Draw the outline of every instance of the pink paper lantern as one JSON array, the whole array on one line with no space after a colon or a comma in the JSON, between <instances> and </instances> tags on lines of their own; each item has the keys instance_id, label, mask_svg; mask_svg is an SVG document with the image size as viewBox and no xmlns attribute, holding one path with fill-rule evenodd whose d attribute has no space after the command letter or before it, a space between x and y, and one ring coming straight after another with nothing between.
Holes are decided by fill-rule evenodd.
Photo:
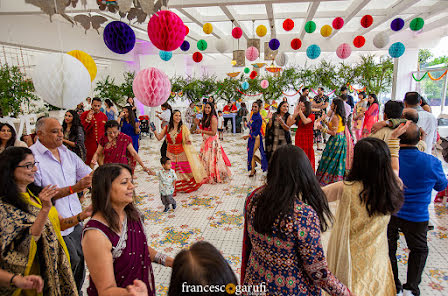
<instances>
[{"instance_id":1,"label":"pink paper lantern","mask_svg":"<svg viewBox=\"0 0 448 296\"><path fill-rule=\"evenodd\" d=\"M255 61L259 56L259 52L257 48L252 46L248 48L245 53L246 57L249 61Z\"/></svg>"},{"instance_id":2,"label":"pink paper lantern","mask_svg":"<svg viewBox=\"0 0 448 296\"><path fill-rule=\"evenodd\" d=\"M169 97L171 93L171 84L169 79L167 75L161 71L155 68L149 68L141 70L134 79L133 84L133 91L136 98L144 105L150 107L154 107L159 106L166 102Z\"/></svg>"},{"instance_id":3,"label":"pink paper lantern","mask_svg":"<svg viewBox=\"0 0 448 296\"><path fill-rule=\"evenodd\" d=\"M343 27L344 23L344 21L342 17L337 17L333 20L332 24L333 28L337 30L341 29Z\"/></svg>"},{"instance_id":4,"label":"pink paper lantern","mask_svg":"<svg viewBox=\"0 0 448 296\"><path fill-rule=\"evenodd\" d=\"M162 10L153 15L150 19L147 27L148 35L152 43L159 49L165 51L173 51L181 46L184 40L187 33L187 29L183 22L175 13L166 10Z\"/></svg>"},{"instance_id":5,"label":"pink paper lantern","mask_svg":"<svg viewBox=\"0 0 448 296\"><path fill-rule=\"evenodd\" d=\"M344 43L339 46L338 47L336 53L339 58L344 59L348 58L351 54L352 51L350 45L346 43Z\"/></svg>"},{"instance_id":6,"label":"pink paper lantern","mask_svg":"<svg viewBox=\"0 0 448 296\"><path fill-rule=\"evenodd\" d=\"M269 85L269 81L267 80L262 80L260 84L260 86L264 89L266 89Z\"/></svg>"}]
</instances>

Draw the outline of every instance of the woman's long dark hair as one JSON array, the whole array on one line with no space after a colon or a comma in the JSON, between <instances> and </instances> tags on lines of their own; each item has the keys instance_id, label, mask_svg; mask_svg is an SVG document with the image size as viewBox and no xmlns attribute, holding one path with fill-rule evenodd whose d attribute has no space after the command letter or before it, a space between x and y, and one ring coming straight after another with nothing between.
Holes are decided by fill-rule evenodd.
<instances>
[{"instance_id":1,"label":"woman's long dark hair","mask_svg":"<svg viewBox=\"0 0 448 296\"><path fill-rule=\"evenodd\" d=\"M338 98L333 100L333 104L336 106L336 110L334 110L334 113L342 117L342 123L345 127L346 123L346 119L345 110L344 102L340 99Z\"/></svg>"},{"instance_id":2,"label":"woman's long dark hair","mask_svg":"<svg viewBox=\"0 0 448 296\"><path fill-rule=\"evenodd\" d=\"M262 100L258 100L252 103L252 107L255 103L258 107L258 113L260 113L260 107L261 109L260 105L261 107L260 101Z\"/></svg>"},{"instance_id":3,"label":"woman's long dark hair","mask_svg":"<svg viewBox=\"0 0 448 296\"><path fill-rule=\"evenodd\" d=\"M15 130L10 124L6 123L0 123L0 130L5 126L6 126L10 129L11 133L11 139L8 140L6 144L5 149L9 147L14 146L16 139L16 134ZM1 141L0 143L1 145Z\"/></svg>"},{"instance_id":4,"label":"woman's long dark hair","mask_svg":"<svg viewBox=\"0 0 448 296\"><path fill-rule=\"evenodd\" d=\"M211 124L211 120L213 116L217 116L215 108L213 103L208 102L204 104L203 116L201 122L203 128L207 128L210 127ZM205 106L208 105L211 107L211 111L209 115L208 116L205 112Z\"/></svg>"},{"instance_id":5,"label":"woman's long dark hair","mask_svg":"<svg viewBox=\"0 0 448 296\"><path fill-rule=\"evenodd\" d=\"M353 164L348 176L346 177L346 181L360 181L363 185L363 189L359 196L361 200L366 206L369 216L373 216L377 214L387 215L396 213L401 207L403 203L403 191L401 190L399 181L391 166L391 157L389 149L384 141L374 138L363 138L355 145L354 152Z\"/></svg>"},{"instance_id":6,"label":"woman's long dark hair","mask_svg":"<svg viewBox=\"0 0 448 296\"><path fill-rule=\"evenodd\" d=\"M105 104L106 104L108 108L110 108L114 106L113 102L109 99L105 99Z\"/></svg>"},{"instance_id":7,"label":"woman's long dark hair","mask_svg":"<svg viewBox=\"0 0 448 296\"><path fill-rule=\"evenodd\" d=\"M280 112L281 108L284 104L288 104L288 102L287 101L283 101L278 105L277 110L275 114L280 115ZM289 115L289 111L287 111L284 116L284 117L288 118L290 114Z\"/></svg>"},{"instance_id":8,"label":"woman's long dark hair","mask_svg":"<svg viewBox=\"0 0 448 296\"><path fill-rule=\"evenodd\" d=\"M135 129L136 129L136 123L137 125L135 113L130 106L127 106L123 108L126 109L128 113L128 118L122 118L128 123ZM123 124L124 123L121 123L121 127Z\"/></svg>"},{"instance_id":9,"label":"woman's long dark hair","mask_svg":"<svg viewBox=\"0 0 448 296\"><path fill-rule=\"evenodd\" d=\"M311 113L311 103L308 101L303 101L305 108L305 112L303 113L306 118L308 118ZM296 125L303 124L303 123L300 117L298 115L296 118Z\"/></svg>"},{"instance_id":10,"label":"woman's long dark hair","mask_svg":"<svg viewBox=\"0 0 448 296\"><path fill-rule=\"evenodd\" d=\"M182 114L181 113L180 111L176 109L177 110L172 111L168 127L168 132L174 129L174 114L178 112L178 113ZM178 125L178 129L177 132L180 132L183 124L182 120L182 116L181 119Z\"/></svg>"},{"instance_id":11,"label":"woman's long dark hair","mask_svg":"<svg viewBox=\"0 0 448 296\"><path fill-rule=\"evenodd\" d=\"M316 212L319 218L321 230L326 231L333 218L326 197L319 184L316 178L308 158L302 149L293 145L289 144L280 146L274 153L271 159L268 169L266 185L262 191L256 198L252 205L256 206L253 224L254 229L260 233L271 233L273 229L276 219L280 218L280 220L293 210L294 201L300 199L306 204L311 206Z\"/></svg>"},{"instance_id":12,"label":"woman's long dark hair","mask_svg":"<svg viewBox=\"0 0 448 296\"><path fill-rule=\"evenodd\" d=\"M104 217L111 229L116 232L120 232L120 224L118 214L113 208L110 198L110 194L112 186L112 182L121 174L122 170L128 170L132 177L132 170L129 166L122 164L105 164L96 169L93 175L92 182L92 188L91 195L93 211L93 214L100 212ZM128 218L137 222L140 218L140 215L133 202L124 207Z\"/></svg>"},{"instance_id":13,"label":"woman's long dark hair","mask_svg":"<svg viewBox=\"0 0 448 296\"><path fill-rule=\"evenodd\" d=\"M74 110L70 110L66 111L69 112L72 116L73 117L72 124L70 131L69 138L73 138L72 139L77 137L79 129L80 128L84 130L82 125L81 122L80 117L76 111ZM64 134L67 128L67 124L64 119L62 124L63 130L63 132Z\"/></svg>"},{"instance_id":14,"label":"woman's long dark hair","mask_svg":"<svg viewBox=\"0 0 448 296\"><path fill-rule=\"evenodd\" d=\"M372 93L368 95L374 99L374 102L371 104L372 103L368 102L368 107L369 107L374 104L375 104L375 103L379 105L379 104L376 94Z\"/></svg>"}]
</instances>

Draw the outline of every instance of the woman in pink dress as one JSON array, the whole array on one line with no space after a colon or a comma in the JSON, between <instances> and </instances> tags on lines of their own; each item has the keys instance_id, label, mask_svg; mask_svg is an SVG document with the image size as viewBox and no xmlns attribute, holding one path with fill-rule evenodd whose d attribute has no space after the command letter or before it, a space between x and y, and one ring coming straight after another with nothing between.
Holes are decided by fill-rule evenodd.
<instances>
[{"instance_id":1,"label":"woman in pink dress","mask_svg":"<svg viewBox=\"0 0 448 296\"><path fill-rule=\"evenodd\" d=\"M362 131L362 137L364 138L370 135L373 124L378 123L379 105L378 100L376 95L374 94L369 94L368 99L368 108L366 112L364 114L364 121Z\"/></svg>"},{"instance_id":2,"label":"woman in pink dress","mask_svg":"<svg viewBox=\"0 0 448 296\"><path fill-rule=\"evenodd\" d=\"M213 104L207 102L204 107L203 116L202 120L196 133L201 133L203 138L203 142L201 146L199 157L205 169L207 176L207 183L222 183L228 181L231 176L231 172L229 168L231 164L220 143L217 132L217 125L218 123L215 109Z\"/></svg>"}]
</instances>

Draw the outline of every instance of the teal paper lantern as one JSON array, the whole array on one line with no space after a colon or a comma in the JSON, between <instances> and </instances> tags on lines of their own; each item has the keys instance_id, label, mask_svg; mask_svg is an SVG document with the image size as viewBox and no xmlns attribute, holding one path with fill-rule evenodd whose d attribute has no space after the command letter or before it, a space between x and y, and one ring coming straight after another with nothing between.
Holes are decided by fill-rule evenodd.
<instances>
[{"instance_id":1,"label":"teal paper lantern","mask_svg":"<svg viewBox=\"0 0 448 296\"><path fill-rule=\"evenodd\" d=\"M160 50L159 53L160 58L165 61L169 61L172 57L172 52L168 51L164 51Z\"/></svg>"},{"instance_id":2,"label":"teal paper lantern","mask_svg":"<svg viewBox=\"0 0 448 296\"><path fill-rule=\"evenodd\" d=\"M244 73L248 74L250 71L250 70L247 66L244 70Z\"/></svg>"},{"instance_id":3,"label":"teal paper lantern","mask_svg":"<svg viewBox=\"0 0 448 296\"><path fill-rule=\"evenodd\" d=\"M321 52L321 50L319 46L315 44L313 44L308 47L306 51L308 58L313 59L315 59L319 57Z\"/></svg>"},{"instance_id":4,"label":"teal paper lantern","mask_svg":"<svg viewBox=\"0 0 448 296\"><path fill-rule=\"evenodd\" d=\"M241 87L243 90L247 90L249 87L249 83L246 81L244 81L241 85Z\"/></svg>"},{"instance_id":5,"label":"teal paper lantern","mask_svg":"<svg viewBox=\"0 0 448 296\"><path fill-rule=\"evenodd\" d=\"M197 44L197 48L201 51L203 51L207 49L207 42L204 40L202 39L198 41Z\"/></svg>"},{"instance_id":6,"label":"teal paper lantern","mask_svg":"<svg viewBox=\"0 0 448 296\"><path fill-rule=\"evenodd\" d=\"M397 58L401 57L404 53L405 52L405 48L404 44L400 42L396 42L391 45L389 49L389 53L392 58Z\"/></svg>"}]
</instances>

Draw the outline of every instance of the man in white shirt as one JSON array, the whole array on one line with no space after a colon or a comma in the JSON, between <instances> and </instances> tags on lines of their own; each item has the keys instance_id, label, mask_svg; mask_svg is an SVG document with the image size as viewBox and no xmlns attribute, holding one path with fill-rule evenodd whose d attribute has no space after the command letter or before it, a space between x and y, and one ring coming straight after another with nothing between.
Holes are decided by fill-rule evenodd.
<instances>
[{"instance_id":1,"label":"man in white shirt","mask_svg":"<svg viewBox=\"0 0 448 296\"><path fill-rule=\"evenodd\" d=\"M405 96L404 101L406 108L411 108L417 110L419 118L417 124L420 128L421 127L426 134L425 140L427 147L425 152L432 155L432 149L437 139L437 120L433 114L424 110L420 105L422 101L421 96L416 92L407 92Z\"/></svg>"}]
</instances>

